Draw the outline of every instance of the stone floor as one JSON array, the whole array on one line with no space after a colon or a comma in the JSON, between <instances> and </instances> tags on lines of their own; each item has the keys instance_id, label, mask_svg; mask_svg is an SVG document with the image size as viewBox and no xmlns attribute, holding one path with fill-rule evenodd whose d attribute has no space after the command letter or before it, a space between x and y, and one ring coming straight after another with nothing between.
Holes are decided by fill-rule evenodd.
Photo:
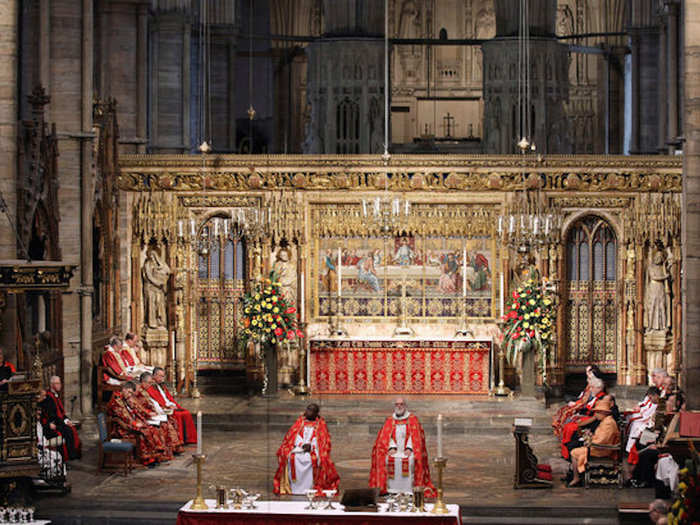
<instances>
[{"instance_id":1,"label":"stone floor","mask_svg":"<svg viewBox=\"0 0 700 525\"><path fill-rule=\"evenodd\" d=\"M558 479L566 464L558 458L557 444L548 426L553 409L546 410L541 402L518 400L496 401L488 398L437 396L409 400L409 409L419 416L425 427L429 453L436 449L435 419L438 412L445 416L444 446L448 460L445 476L445 501L462 505L465 516L516 513L535 516L539 509L553 519L556 513L574 515L566 523L576 523L576 515L587 523L615 523L617 505L621 502L647 502L654 498L652 491L635 489L569 489ZM275 399L206 397L199 400L184 400L183 404L193 411L202 410L204 415L204 451L208 457L203 472L208 494L214 494L209 485L239 486L262 493L266 499L271 497L271 483L277 464L275 453L286 430L309 401L285 395ZM95 440L87 427L82 434L86 449L83 460L73 463L69 478L74 490L69 496L45 498L40 503L41 515L48 517L64 508L80 508L83 502L117 501L142 502L158 502L171 512L194 495L195 475L190 450L184 455L155 469L138 470L130 476L95 473L96 457ZM375 436L391 407L391 398L385 396L354 398L340 396L312 400L320 403L331 433L333 449L332 456L341 478L341 488L366 487L370 463L370 453ZM530 443L540 462L551 462L555 471L554 488L542 490L513 490L514 440L510 429L515 416L533 417ZM472 523L500 523L483 519ZM607 518L596 522L596 516Z\"/></svg>"}]
</instances>

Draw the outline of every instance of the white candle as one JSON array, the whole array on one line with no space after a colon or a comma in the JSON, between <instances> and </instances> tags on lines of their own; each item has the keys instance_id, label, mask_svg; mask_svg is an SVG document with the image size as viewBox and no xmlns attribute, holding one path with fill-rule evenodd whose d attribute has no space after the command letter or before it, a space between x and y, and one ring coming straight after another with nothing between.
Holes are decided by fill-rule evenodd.
<instances>
[{"instance_id":1,"label":"white candle","mask_svg":"<svg viewBox=\"0 0 700 525\"><path fill-rule=\"evenodd\" d=\"M191 236L193 236L194 237L196 233L195 228L195 223L194 219L191 219L190 222L190 230Z\"/></svg>"},{"instance_id":2,"label":"white candle","mask_svg":"<svg viewBox=\"0 0 700 525\"><path fill-rule=\"evenodd\" d=\"M466 246L463 250L463 269L462 273L463 289L463 297L466 297L467 286L466 271L467 264L466 261Z\"/></svg>"},{"instance_id":3,"label":"white candle","mask_svg":"<svg viewBox=\"0 0 700 525\"><path fill-rule=\"evenodd\" d=\"M443 455L442 431L443 421L443 417L440 413L437 418L437 457L442 459Z\"/></svg>"},{"instance_id":4,"label":"white candle","mask_svg":"<svg viewBox=\"0 0 700 525\"><path fill-rule=\"evenodd\" d=\"M197 415L197 448L196 452L198 456L202 454L202 412L198 410Z\"/></svg>"},{"instance_id":5,"label":"white candle","mask_svg":"<svg viewBox=\"0 0 700 525\"><path fill-rule=\"evenodd\" d=\"M178 237L181 238L183 237L183 222L182 220L178 220Z\"/></svg>"},{"instance_id":6,"label":"white candle","mask_svg":"<svg viewBox=\"0 0 700 525\"><path fill-rule=\"evenodd\" d=\"M171 361L173 368L174 366L176 354L176 332L172 330L171 335ZM173 376L174 378L174 374L173 372Z\"/></svg>"},{"instance_id":7,"label":"white candle","mask_svg":"<svg viewBox=\"0 0 700 525\"><path fill-rule=\"evenodd\" d=\"M501 318L504 314L504 275L502 271L500 273L500 287L499 291L500 299L500 312Z\"/></svg>"},{"instance_id":8,"label":"white candle","mask_svg":"<svg viewBox=\"0 0 700 525\"><path fill-rule=\"evenodd\" d=\"M338 256L337 281L338 295L340 296L342 292L342 266L341 253L341 249L339 246L338 251Z\"/></svg>"},{"instance_id":9,"label":"white candle","mask_svg":"<svg viewBox=\"0 0 700 525\"><path fill-rule=\"evenodd\" d=\"M299 303L300 311L300 319L302 323L305 321L304 312L305 314L305 298L304 291L305 293L304 280L304 271L301 272L300 283Z\"/></svg>"}]
</instances>

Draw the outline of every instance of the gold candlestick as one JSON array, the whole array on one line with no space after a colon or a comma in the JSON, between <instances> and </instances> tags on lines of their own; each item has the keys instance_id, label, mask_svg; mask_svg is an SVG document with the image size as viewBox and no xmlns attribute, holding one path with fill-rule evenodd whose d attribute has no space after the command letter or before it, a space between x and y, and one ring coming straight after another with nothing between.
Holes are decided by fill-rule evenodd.
<instances>
[{"instance_id":1,"label":"gold candlestick","mask_svg":"<svg viewBox=\"0 0 700 525\"><path fill-rule=\"evenodd\" d=\"M305 349L306 343L305 344L306 338L298 339L299 357L299 378L297 386L293 388L294 394L304 396L310 394L309 389L306 383L306 353ZM306 336L306 323L303 322L299 324L302 331Z\"/></svg>"},{"instance_id":2,"label":"gold candlestick","mask_svg":"<svg viewBox=\"0 0 700 525\"><path fill-rule=\"evenodd\" d=\"M443 471L446 465L447 459L443 457L438 457L433 460L438 472L437 500L436 501L431 512L431 513L436 514L445 514L449 513L447 507L443 501Z\"/></svg>"},{"instance_id":3,"label":"gold candlestick","mask_svg":"<svg viewBox=\"0 0 700 525\"><path fill-rule=\"evenodd\" d=\"M208 510L208 506L202 496L202 465L206 459L206 455L202 454L193 454L193 459L196 464L197 474L196 495L189 509L196 510Z\"/></svg>"},{"instance_id":4,"label":"gold candlestick","mask_svg":"<svg viewBox=\"0 0 700 525\"><path fill-rule=\"evenodd\" d=\"M499 382L497 388L493 390L493 395L500 397L507 397L512 395L511 390L505 385L504 380L505 357L504 346L503 341L499 346L498 358ZM503 321L499 321L498 324L502 332L503 330Z\"/></svg>"}]
</instances>

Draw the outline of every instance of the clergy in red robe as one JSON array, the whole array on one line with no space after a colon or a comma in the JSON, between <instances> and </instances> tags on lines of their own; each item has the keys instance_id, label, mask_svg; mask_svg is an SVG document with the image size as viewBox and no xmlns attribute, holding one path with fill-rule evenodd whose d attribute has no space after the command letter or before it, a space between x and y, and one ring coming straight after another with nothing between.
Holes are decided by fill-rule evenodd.
<instances>
[{"instance_id":1,"label":"clergy in red robe","mask_svg":"<svg viewBox=\"0 0 700 525\"><path fill-rule=\"evenodd\" d=\"M593 410L598 402L607 396L604 383L600 378L594 377L589 380L590 391L589 398L574 416L572 416L570 421L564 425L561 431L561 453L563 458L569 459L569 452L571 448L578 446L577 442L579 441L578 430L582 427L587 426L596 421L593 415Z\"/></svg>"},{"instance_id":2,"label":"clergy in red robe","mask_svg":"<svg viewBox=\"0 0 700 525\"><path fill-rule=\"evenodd\" d=\"M304 494L307 490L314 489L318 492L337 489L339 484L339 477L330 456L331 450L331 440L324 420L319 415L320 409L318 405L313 403L308 405L303 415L299 417L286 434L277 453L279 464L273 483L275 494Z\"/></svg>"},{"instance_id":3,"label":"clergy in red robe","mask_svg":"<svg viewBox=\"0 0 700 525\"><path fill-rule=\"evenodd\" d=\"M153 373L154 367L147 365L141 361L138 350L139 336L133 333L127 333L124 339L124 342L120 351L120 355L124 363L132 375L140 374L144 372Z\"/></svg>"},{"instance_id":4,"label":"clergy in red robe","mask_svg":"<svg viewBox=\"0 0 700 525\"><path fill-rule=\"evenodd\" d=\"M0 392L7 392L8 388L7 384L9 381L12 375L16 373L16 369L14 365L8 361L4 360L4 353L2 348L0 348Z\"/></svg>"},{"instance_id":5,"label":"clergy in red robe","mask_svg":"<svg viewBox=\"0 0 700 525\"><path fill-rule=\"evenodd\" d=\"M410 492L413 487L424 487L426 496L435 497L436 493L430 477L428 454L425 441L424 431L417 417L409 412L403 399L397 398L394 404L394 413L387 418L376 439L372 452L370 479L370 487L379 488L381 493L385 493L389 490L397 490L403 492Z\"/></svg>"},{"instance_id":6,"label":"clergy in red robe","mask_svg":"<svg viewBox=\"0 0 700 525\"><path fill-rule=\"evenodd\" d=\"M103 381L108 384L119 385L126 381L132 381L134 378L129 371L128 366L121 357L119 350L121 346L121 341L116 337L112 337L109 345L105 346L105 350L102 355L102 365L104 368Z\"/></svg>"},{"instance_id":7,"label":"clergy in red robe","mask_svg":"<svg viewBox=\"0 0 700 525\"><path fill-rule=\"evenodd\" d=\"M148 389L149 394L164 410L168 411L172 410L172 417L176 420L181 441L186 444L196 444L197 440L197 435L195 426L190 412L182 407L177 403L167 387L165 383L165 372L163 368L155 366L153 374L153 383Z\"/></svg>"},{"instance_id":8,"label":"clergy in red robe","mask_svg":"<svg viewBox=\"0 0 700 525\"><path fill-rule=\"evenodd\" d=\"M135 407L133 398L136 386L133 382L127 382L122 385L121 393L113 395L107 406L107 413L110 419L110 436L114 438L131 440L135 442L138 457L145 466L154 466L159 462L171 459L170 451L166 447L160 429L148 424Z\"/></svg>"},{"instance_id":9,"label":"clergy in red robe","mask_svg":"<svg viewBox=\"0 0 700 525\"><path fill-rule=\"evenodd\" d=\"M60 396L62 385L61 379L57 376L50 377L50 387L46 392L46 397L39 405L42 412L42 423L46 429L46 437L49 439L60 436L63 437L63 454L64 460L75 459L81 457L81 445L77 430L71 421L66 415Z\"/></svg>"},{"instance_id":10,"label":"clergy in red robe","mask_svg":"<svg viewBox=\"0 0 700 525\"><path fill-rule=\"evenodd\" d=\"M149 395L148 390L153 384L152 374L145 372L140 375L140 383L137 387L136 392L136 398L152 411L154 418L160 421L160 425L164 432L167 444L172 450L174 454L181 454L184 450L183 442L178 428L177 421L172 417L171 412L164 409Z\"/></svg>"}]
</instances>

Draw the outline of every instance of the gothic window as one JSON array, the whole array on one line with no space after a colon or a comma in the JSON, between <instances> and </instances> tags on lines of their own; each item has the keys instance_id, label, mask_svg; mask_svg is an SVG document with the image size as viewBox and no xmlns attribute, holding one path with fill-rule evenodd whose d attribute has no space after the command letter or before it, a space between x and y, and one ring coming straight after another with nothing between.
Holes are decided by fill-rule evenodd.
<instances>
[{"instance_id":1,"label":"gothic window","mask_svg":"<svg viewBox=\"0 0 700 525\"><path fill-rule=\"evenodd\" d=\"M360 116L359 105L355 102L346 97L338 105L336 109L336 153L341 154L358 154L360 146Z\"/></svg>"},{"instance_id":2,"label":"gothic window","mask_svg":"<svg viewBox=\"0 0 700 525\"><path fill-rule=\"evenodd\" d=\"M245 259L245 242L221 237L215 243L211 236L214 230L213 223L214 218L210 218L202 227L202 232L212 241L200 246L198 266L198 285L199 289L198 322L199 337L198 346L198 355L199 369L243 367L244 362L236 341L239 316L239 298L243 293L246 264Z\"/></svg>"},{"instance_id":3,"label":"gothic window","mask_svg":"<svg viewBox=\"0 0 700 525\"><path fill-rule=\"evenodd\" d=\"M617 336L616 258L617 250L615 233L606 221L596 216L587 216L573 225L567 236L566 255L567 281L565 289L567 296L565 301L567 318L566 329L563 339L567 345L567 366L572 367L582 366L594 362L603 368L614 369L616 360Z\"/></svg>"}]
</instances>

